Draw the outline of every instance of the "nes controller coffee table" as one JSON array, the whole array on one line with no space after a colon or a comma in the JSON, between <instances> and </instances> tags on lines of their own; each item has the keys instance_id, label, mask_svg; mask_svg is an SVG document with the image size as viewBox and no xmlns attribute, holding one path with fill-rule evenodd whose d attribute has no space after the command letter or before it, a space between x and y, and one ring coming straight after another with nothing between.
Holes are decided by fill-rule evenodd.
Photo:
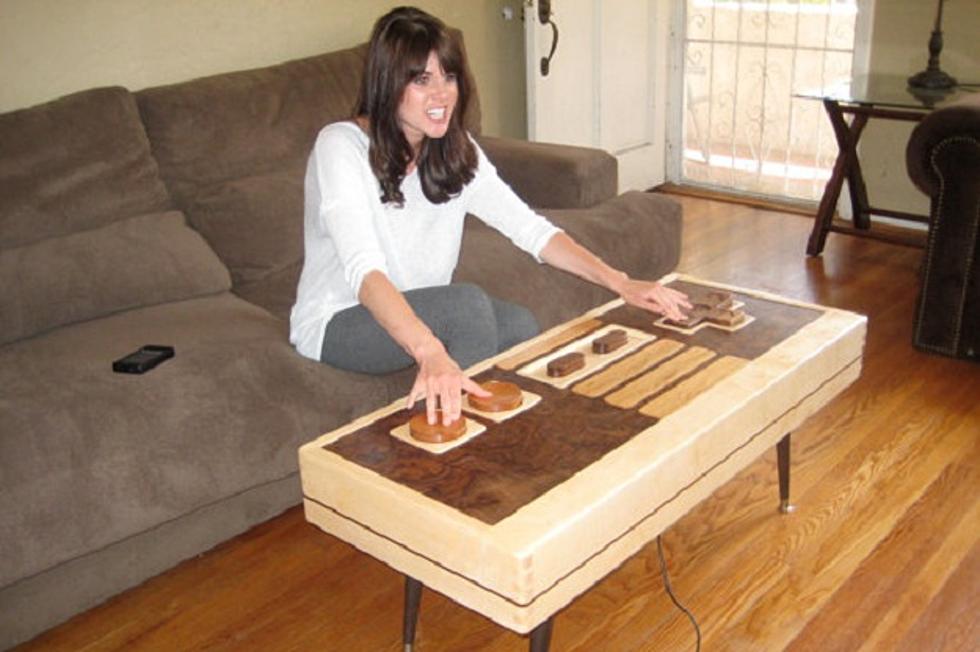
<instances>
[{"instance_id":1,"label":"nes controller coffee table","mask_svg":"<svg viewBox=\"0 0 980 652\"><path fill-rule=\"evenodd\" d=\"M689 324L671 324L616 300L468 370L476 382L503 381L518 386L524 399L518 408L489 414L465 408L466 433L448 443L417 442L407 430L410 413L400 400L301 447L299 454L305 513L310 522L406 575L405 649L412 650L421 586L426 586L518 633L529 634L531 651L548 650L554 614L607 575L774 444L778 453L780 505L785 512L789 504L789 433L860 376L866 328L865 316L675 274L663 281L708 303Z\"/></svg>"}]
</instances>

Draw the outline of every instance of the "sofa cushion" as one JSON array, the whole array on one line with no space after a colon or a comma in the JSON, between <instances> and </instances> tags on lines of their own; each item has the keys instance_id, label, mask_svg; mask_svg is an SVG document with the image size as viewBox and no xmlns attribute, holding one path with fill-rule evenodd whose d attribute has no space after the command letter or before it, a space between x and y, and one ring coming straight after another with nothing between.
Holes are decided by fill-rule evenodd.
<instances>
[{"instance_id":1,"label":"sofa cushion","mask_svg":"<svg viewBox=\"0 0 980 652\"><path fill-rule=\"evenodd\" d=\"M26 245L43 239L96 228L127 217L165 210L172 206L153 159L133 96L123 88L112 87L84 91L33 107L0 115L0 249Z\"/></svg>"},{"instance_id":2,"label":"sofa cushion","mask_svg":"<svg viewBox=\"0 0 980 652\"><path fill-rule=\"evenodd\" d=\"M181 213L172 211L129 218L100 228L49 239L29 245L0 250L0 306L0 344L15 341L57 327L128 309L224 291L231 287L228 272L201 236L187 226Z\"/></svg>"},{"instance_id":3,"label":"sofa cushion","mask_svg":"<svg viewBox=\"0 0 980 652\"><path fill-rule=\"evenodd\" d=\"M235 293L246 300L261 306L284 321L288 321L292 307L295 302L297 288L302 269L303 261L301 258L292 264L253 283L245 283L235 287Z\"/></svg>"},{"instance_id":4,"label":"sofa cushion","mask_svg":"<svg viewBox=\"0 0 980 652\"><path fill-rule=\"evenodd\" d=\"M230 270L235 287L257 282L301 260L303 255L303 170L305 163L296 162L281 170L233 179L203 187L187 200L187 208L196 218L196 226Z\"/></svg>"},{"instance_id":5,"label":"sofa cushion","mask_svg":"<svg viewBox=\"0 0 980 652\"><path fill-rule=\"evenodd\" d=\"M276 171L307 157L317 133L325 124L350 117L354 109L365 52L364 46L257 69L222 74L139 91L137 100L153 150L167 184L179 201L219 182ZM197 224L197 215L190 215L192 223Z\"/></svg>"},{"instance_id":6,"label":"sofa cushion","mask_svg":"<svg viewBox=\"0 0 980 652\"><path fill-rule=\"evenodd\" d=\"M590 207L616 196L618 184L618 160L606 151L594 148L526 141L508 138L496 138L483 136L478 141L497 170L500 177L523 199L532 207L560 209Z\"/></svg>"},{"instance_id":7,"label":"sofa cushion","mask_svg":"<svg viewBox=\"0 0 980 652\"><path fill-rule=\"evenodd\" d=\"M342 372L298 356L287 342L284 324L264 310L226 293L138 309L58 329L40 336L0 347L0 472L0 587L258 486L295 474L298 446L406 393L413 375L374 377ZM111 361L147 343L174 345L176 356L142 376L112 373Z\"/></svg>"},{"instance_id":8,"label":"sofa cushion","mask_svg":"<svg viewBox=\"0 0 980 652\"><path fill-rule=\"evenodd\" d=\"M355 108L367 46L362 45L264 68L217 75L140 91L137 99L153 151L171 193L194 227L202 233L231 271L235 291L255 298L262 306L279 314L282 301L264 302L303 259L303 185L306 162L318 132L327 124L351 117ZM474 84L466 126L472 133L480 133L480 108ZM288 304L294 300L295 284L288 287Z\"/></svg>"},{"instance_id":9,"label":"sofa cushion","mask_svg":"<svg viewBox=\"0 0 980 652\"><path fill-rule=\"evenodd\" d=\"M206 238L230 270L235 288L260 281L303 259L303 182L306 159L319 130L326 124L349 117L355 105L366 48L362 46L264 68L228 73L142 91L136 95L152 147L168 187L192 224Z\"/></svg>"},{"instance_id":10,"label":"sofa cushion","mask_svg":"<svg viewBox=\"0 0 980 652\"><path fill-rule=\"evenodd\" d=\"M355 47L291 61L268 67L216 75L140 91L136 96L145 126L164 179L179 201L219 182L280 170L306 160L319 130L329 123L350 118L355 108L366 52L366 44ZM474 96L467 119L467 128L474 133L480 132L480 109L474 86ZM192 224L197 225L197 215L189 214Z\"/></svg>"}]
</instances>

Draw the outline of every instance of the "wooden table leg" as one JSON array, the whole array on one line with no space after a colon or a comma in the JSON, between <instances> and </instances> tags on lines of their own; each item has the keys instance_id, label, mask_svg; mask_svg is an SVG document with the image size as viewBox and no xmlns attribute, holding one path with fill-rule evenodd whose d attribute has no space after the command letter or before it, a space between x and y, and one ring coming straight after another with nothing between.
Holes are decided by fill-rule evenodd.
<instances>
[{"instance_id":1,"label":"wooden table leg","mask_svg":"<svg viewBox=\"0 0 980 652\"><path fill-rule=\"evenodd\" d=\"M869 116L864 113L856 113L849 126L838 102L832 100L824 100L824 105L833 127L839 150L832 172L820 201L807 247L807 254L814 256L822 252L831 226L845 177L848 181L855 224L858 228L868 228L870 224L867 194L863 178L858 161L856 147Z\"/></svg>"},{"instance_id":2,"label":"wooden table leg","mask_svg":"<svg viewBox=\"0 0 980 652\"><path fill-rule=\"evenodd\" d=\"M826 105L829 114L839 149L846 157L845 169L852 210L852 218L855 228L866 230L870 228L870 211L866 185L864 181L857 152L857 145L861 134L869 118L869 114L863 112L855 113L850 126L845 119L839 103L831 102Z\"/></svg>"},{"instance_id":3,"label":"wooden table leg","mask_svg":"<svg viewBox=\"0 0 980 652\"><path fill-rule=\"evenodd\" d=\"M548 652L549 648L553 622L553 616L537 626L530 634L530 652Z\"/></svg>"},{"instance_id":4,"label":"wooden table leg","mask_svg":"<svg viewBox=\"0 0 980 652\"><path fill-rule=\"evenodd\" d=\"M423 583L407 575L405 577L405 596L403 620L403 640L405 652L412 652L413 648L417 623L422 589Z\"/></svg>"},{"instance_id":5,"label":"wooden table leg","mask_svg":"<svg viewBox=\"0 0 980 652\"><path fill-rule=\"evenodd\" d=\"M777 443L777 460L779 484L780 504L780 512L786 514L795 510L794 506L790 504L789 496L790 490L790 451L791 435L787 434Z\"/></svg>"},{"instance_id":6,"label":"wooden table leg","mask_svg":"<svg viewBox=\"0 0 980 652\"><path fill-rule=\"evenodd\" d=\"M413 652L415 635L423 585L420 581L405 575L405 596L403 622L403 636L404 652ZM553 622L553 616L536 627L529 636L530 646L530 652L548 652L550 645L550 641Z\"/></svg>"}]
</instances>

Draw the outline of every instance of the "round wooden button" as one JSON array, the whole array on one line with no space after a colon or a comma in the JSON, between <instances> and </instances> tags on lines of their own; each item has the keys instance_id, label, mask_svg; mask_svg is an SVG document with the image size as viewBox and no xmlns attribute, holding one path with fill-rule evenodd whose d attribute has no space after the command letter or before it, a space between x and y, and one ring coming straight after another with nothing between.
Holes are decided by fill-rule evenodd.
<instances>
[{"instance_id":1,"label":"round wooden button","mask_svg":"<svg viewBox=\"0 0 980 652\"><path fill-rule=\"evenodd\" d=\"M501 412L519 408L523 401L523 395L520 388L516 384L504 381L490 380L481 384L482 388L491 393L490 397L480 397L473 394L467 394L467 401L472 408L486 412Z\"/></svg>"},{"instance_id":2,"label":"round wooden button","mask_svg":"<svg viewBox=\"0 0 980 652\"><path fill-rule=\"evenodd\" d=\"M455 440L465 434L467 427L466 418L462 416L447 426L443 425L441 410L436 410L436 424L428 424L426 412L422 412L412 416L409 422L409 432L414 439L426 443L445 443Z\"/></svg>"}]
</instances>

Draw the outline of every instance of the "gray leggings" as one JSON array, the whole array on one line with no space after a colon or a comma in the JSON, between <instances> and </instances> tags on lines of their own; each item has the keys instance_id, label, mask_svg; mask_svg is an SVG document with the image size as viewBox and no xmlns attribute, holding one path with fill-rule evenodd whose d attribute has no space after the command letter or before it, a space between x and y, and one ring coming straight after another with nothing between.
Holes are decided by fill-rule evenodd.
<instances>
[{"instance_id":1,"label":"gray leggings","mask_svg":"<svg viewBox=\"0 0 980 652\"><path fill-rule=\"evenodd\" d=\"M536 335L540 329L532 313L524 307L494 298L474 284L452 284L406 291L404 296L414 311L446 348L448 353L463 369ZM350 371L373 374L383 374L406 368L414 364L414 360L399 346L361 304L339 312L329 322L325 332L321 353L321 362Z\"/></svg>"}]
</instances>

